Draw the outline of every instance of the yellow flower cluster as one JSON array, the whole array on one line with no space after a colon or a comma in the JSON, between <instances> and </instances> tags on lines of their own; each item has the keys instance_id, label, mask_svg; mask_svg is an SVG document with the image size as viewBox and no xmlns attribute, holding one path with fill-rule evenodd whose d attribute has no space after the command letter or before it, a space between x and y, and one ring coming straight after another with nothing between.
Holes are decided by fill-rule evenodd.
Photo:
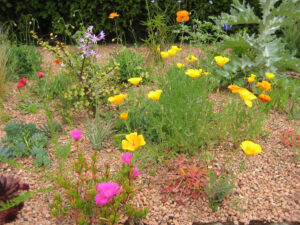
<instances>
[{"instance_id":1,"label":"yellow flower cluster","mask_svg":"<svg viewBox=\"0 0 300 225\"><path fill-rule=\"evenodd\" d=\"M177 52L181 51L181 48L177 46L171 46L171 47L168 51L164 51L160 52L162 60L163 59L165 59L169 57L167 56L174 57L177 53Z\"/></svg>"}]
</instances>

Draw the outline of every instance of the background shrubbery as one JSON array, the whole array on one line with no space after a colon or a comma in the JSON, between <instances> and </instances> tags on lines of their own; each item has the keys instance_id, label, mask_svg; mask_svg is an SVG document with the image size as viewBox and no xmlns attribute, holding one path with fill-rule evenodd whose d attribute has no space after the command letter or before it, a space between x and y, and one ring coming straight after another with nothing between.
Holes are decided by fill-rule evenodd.
<instances>
[{"instance_id":1,"label":"background shrubbery","mask_svg":"<svg viewBox=\"0 0 300 225\"><path fill-rule=\"evenodd\" d=\"M174 18L175 24L176 12L181 9L186 9L190 11L192 19L206 20L210 16L216 16L223 12L229 12L230 7L232 0L213 1L212 5L208 0L202 1L195 0L183 1L179 4L176 0L172 0L156 1L152 4L150 0L131 0L127 1L119 0L103 0L99 1L95 0L54 1L50 0L45 1L33 0L17 1L13 4L7 0L0 0L0 23L7 22L13 26L12 30L18 39L22 41L28 41L29 38L25 32L30 29L35 28L39 36L43 36L52 32L65 37L79 29L84 25L94 25L96 31L104 30L108 36L108 40L114 37L115 23L108 18L109 14L114 11L118 12L120 16L117 21L118 30L120 31L120 35L128 41L134 41L137 36L140 40L146 37L147 33L145 25L143 25L143 21L146 21L148 16L146 8L146 1L148 1L150 12L152 16L157 9L157 6L169 16ZM257 0L251 1L247 0L251 6L255 7L256 13L260 15L260 8Z\"/></svg>"}]
</instances>

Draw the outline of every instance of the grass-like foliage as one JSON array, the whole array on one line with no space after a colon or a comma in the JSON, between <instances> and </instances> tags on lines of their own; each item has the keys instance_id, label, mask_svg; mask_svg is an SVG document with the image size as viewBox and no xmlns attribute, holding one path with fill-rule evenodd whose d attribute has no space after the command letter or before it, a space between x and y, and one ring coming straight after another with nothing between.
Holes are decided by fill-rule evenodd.
<instances>
[{"instance_id":1,"label":"grass-like foliage","mask_svg":"<svg viewBox=\"0 0 300 225\"><path fill-rule=\"evenodd\" d=\"M125 47L120 51L115 51L111 53L111 57L112 57L109 64L111 67L115 65L116 65L118 66L118 70L117 75L118 75L121 82L127 82L128 79L134 77L144 77L148 75L147 70L143 64L144 64L144 56L140 54L135 50L131 50Z\"/></svg>"},{"instance_id":2,"label":"grass-like foliage","mask_svg":"<svg viewBox=\"0 0 300 225\"><path fill-rule=\"evenodd\" d=\"M36 73L37 72L41 70L42 58L40 51L34 46L30 45L17 45L11 42L8 60L7 64L8 68L8 79L13 80L19 79L21 77L33 77Z\"/></svg>"},{"instance_id":3,"label":"grass-like foliage","mask_svg":"<svg viewBox=\"0 0 300 225\"><path fill-rule=\"evenodd\" d=\"M2 31L0 34L0 96L3 94L5 85L5 82L7 78L8 70L8 66L7 64L9 52L9 48L7 40L7 36L5 31Z\"/></svg>"},{"instance_id":4,"label":"grass-like foliage","mask_svg":"<svg viewBox=\"0 0 300 225\"><path fill-rule=\"evenodd\" d=\"M299 1L291 0L282 1L280 4L278 0L260 0L260 4L262 12L262 16L260 17L256 16L253 8L252 8L244 2L242 3L238 0L233 0L232 7L230 13L222 13L217 22L221 26L224 24L241 25L252 24L258 27L258 34L249 34L244 30L228 37L221 45L221 49L231 49L230 58L232 63L229 63L224 70L215 71L223 80L223 84L228 84L228 80L232 80L237 76L248 76L252 73L262 76L266 72L276 72L279 70L283 71L287 69L292 69L299 72L300 64L300 59L294 58L285 48L285 42L281 39L276 37L276 33L290 22L292 18L299 18L300 14L300 6Z\"/></svg>"},{"instance_id":5,"label":"grass-like foliage","mask_svg":"<svg viewBox=\"0 0 300 225\"><path fill-rule=\"evenodd\" d=\"M215 107L213 101L208 99L217 84L216 80L210 75L201 77L194 79L184 74L184 70L179 70L174 66L167 71L166 76L162 82L162 92L161 97L158 102L148 99L146 92L140 91L137 95L136 91L129 90L129 101L126 105L128 113L127 123L131 131L139 131L147 136L147 140L151 140L156 143L162 143L165 147L170 148L176 151L190 152L194 152L198 149L211 147L223 140L231 140L234 144L238 144L243 138L253 138L259 135L262 126L263 116L256 110L247 108L243 104L234 99L230 100L224 100L219 107ZM121 129L122 125L117 124L117 128ZM125 131L125 126L123 122L123 128Z\"/></svg>"},{"instance_id":6,"label":"grass-like foliage","mask_svg":"<svg viewBox=\"0 0 300 225\"><path fill-rule=\"evenodd\" d=\"M52 163L47 151L43 148L48 145L48 138L45 133L36 127L35 124L30 123L26 124L21 121L9 121L4 128L5 133L6 131L6 136L2 140L3 146L0 146L0 156L4 158L22 157L31 155L35 156L34 164L37 166L41 166L43 165L48 166Z\"/></svg>"},{"instance_id":7,"label":"grass-like foliage","mask_svg":"<svg viewBox=\"0 0 300 225\"><path fill-rule=\"evenodd\" d=\"M94 149L99 150L101 150L102 144L102 143L106 137L107 138L113 131L112 128L112 122L110 121L106 121L102 120L97 114L95 118L91 120L88 117L87 120L86 126L87 130L87 137L89 138L90 142Z\"/></svg>"},{"instance_id":8,"label":"grass-like foliage","mask_svg":"<svg viewBox=\"0 0 300 225\"><path fill-rule=\"evenodd\" d=\"M34 113L38 113L39 111L39 107L40 109L41 105L33 103L29 103L21 102L15 107L12 108L14 109L23 110L21 111L25 114Z\"/></svg>"}]
</instances>

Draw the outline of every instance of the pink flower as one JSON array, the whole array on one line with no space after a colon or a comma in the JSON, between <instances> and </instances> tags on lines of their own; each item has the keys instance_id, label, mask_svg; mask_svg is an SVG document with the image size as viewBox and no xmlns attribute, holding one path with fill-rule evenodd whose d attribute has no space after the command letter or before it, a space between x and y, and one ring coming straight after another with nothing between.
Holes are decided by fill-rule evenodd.
<instances>
[{"instance_id":1,"label":"pink flower","mask_svg":"<svg viewBox=\"0 0 300 225\"><path fill-rule=\"evenodd\" d=\"M36 75L36 77L43 78L45 76L43 72L37 72Z\"/></svg>"},{"instance_id":2,"label":"pink flower","mask_svg":"<svg viewBox=\"0 0 300 225\"><path fill-rule=\"evenodd\" d=\"M121 191L119 184L111 181L107 182L100 183L97 185L97 189L98 193L95 197L94 199L97 205L104 205L108 204L110 200L112 200L115 196L116 195L120 193Z\"/></svg>"},{"instance_id":3,"label":"pink flower","mask_svg":"<svg viewBox=\"0 0 300 225\"><path fill-rule=\"evenodd\" d=\"M19 90L25 86L27 82L28 79L23 77L19 80L18 86L17 84L17 87Z\"/></svg>"},{"instance_id":4,"label":"pink flower","mask_svg":"<svg viewBox=\"0 0 300 225\"><path fill-rule=\"evenodd\" d=\"M71 131L70 134L75 141L77 141L81 138L82 132L82 130L74 129L76 130Z\"/></svg>"},{"instance_id":5,"label":"pink flower","mask_svg":"<svg viewBox=\"0 0 300 225\"><path fill-rule=\"evenodd\" d=\"M140 175L141 175L140 171L136 168L134 168L132 173L132 177L135 179L136 178Z\"/></svg>"},{"instance_id":6,"label":"pink flower","mask_svg":"<svg viewBox=\"0 0 300 225\"><path fill-rule=\"evenodd\" d=\"M121 160L122 159L124 163L129 164L133 163L132 162L132 158L133 154L131 151L130 153L126 153L121 156Z\"/></svg>"}]
</instances>

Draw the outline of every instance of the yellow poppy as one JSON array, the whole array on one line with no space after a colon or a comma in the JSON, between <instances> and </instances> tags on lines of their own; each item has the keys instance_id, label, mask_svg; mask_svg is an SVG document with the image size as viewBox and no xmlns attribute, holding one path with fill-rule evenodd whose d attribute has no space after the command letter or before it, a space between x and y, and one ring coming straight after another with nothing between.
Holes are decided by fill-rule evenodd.
<instances>
[{"instance_id":1,"label":"yellow poppy","mask_svg":"<svg viewBox=\"0 0 300 225\"><path fill-rule=\"evenodd\" d=\"M266 78L270 80L274 78L276 76L272 73L265 73L265 76L268 77Z\"/></svg>"},{"instance_id":2,"label":"yellow poppy","mask_svg":"<svg viewBox=\"0 0 300 225\"><path fill-rule=\"evenodd\" d=\"M258 144L255 143L251 141L243 141L240 146L242 148L246 155L250 156L258 154L262 152L262 147Z\"/></svg>"},{"instance_id":3,"label":"yellow poppy","mask_svg":"<svg viewBox=\"0 0 300 225\"><path fill-rule=\"evenodd\" d=\"M134 78L127 79L129 80L127 81L134 85L137 85L141 82L142 78L140 77L136 77Z\"/></svg>"},{"instance_id":4,"label":"yellow poppy","mask_svg":"<svg viewBox=\"0 0 300 225\"><path fill-rule=\"evenodd\" d=\"M181 51L181 48L177 46L171 46L171 49L173 49L177 52Z\"/></svg>"},{"instance_id":5,"label":"yellow poppy","mask_svg":"<svg viewBox=\"0 0 300 225\"><path fill-rule=\"evenodd\" d=\"M171 49L168 50L168 55L172 57L174 57L176 55L177 51L176 50L171 48Z\"/></svg>"},{"instance_id":6,"label":"yellow poppy","mask_svg":"<svg viewBox=\"0 0 300 225\"><path fill-rule=\"evenodd\" d=\"M120 116L121 119L125 121L126 121L128 117L128 113L121 113Z\"/></svg>"},{"instance_id":7,"label":"yellow poppy","mask_svg":"<svg viewBox=\"0 0 300 225\"><path fill-rule=\"evenodd\" d=\"M114 18L119 16L120 15L116 12L112 12L114 13L110 13L109 18L110 19L114 19Z\"/></svg>"},{"instance_id":8,"label":"yellow poppy","mask_svg":"<svg viewBox=\"0 0 300 225\"><path fill-rule=\"evenodd\" d=\"M185 65L182 63L178 63L176 64L178 69L180 69Z\"/></svg>"},{"instance_id":9,"label":"yellow poppy","mask_svg":"<svg viewBox=\"0 0 300 225\"><path fill-rule=\"evenodd\" d=\"M144 139L143 135L137 135L137 132L133 132L135 133L131 133L127 135L126 136L126 140L122 140L122 149L125 150L134 151L138 149L141 146L145 145L146 143Z\"/></svg>"},{"instance_id":10,"label":"yellow poppy","mask_svg":"<svg viewBox=\"0 0 300 225\"><path fill-rule=\"evenodd\" d=\"M150 91L148 94L148 98L154 100L155 101L159 101L161 93L162 93L162 90L158 90L154 91Z\"/></svg>"},{"instance_id":11,"label":"yellow poppy","mask_svg":"<svg viewBox=\"0 0 300 225\"><path fill-rule=\"evenodd\" d=\"M248 107L252 107L252 100L254 100L258 98L251 92L246 89L242 88L238 90L238 92L241 98L243 99L245 103Z\"/></svg>"},{"instance_id":12,"label":"yellow poppy","mask_svg":"<svg viewBox=\"0 0 300 225\"><path fill-rule=\"evenodd\" d=\"M204 72L203 75L205 76L209 75L209 72Z\"/></svg>"},{"instance_id":13,"label":"yellow poppy","mask_svg":"<svg viewBox=\"0 0 300 225\"><path fill-rule=\"evenodd\" d=\"M222 67L228 62L230 61L230 59L226 57L221 56L218 56L214 57L214 59L219 66Z\"/></svg>"},{"instance_id":14,"label":"yellow poppy","mask_svg":"<svg viewBox=\"0 0 300 225\"><path fill-rule=\"evenodd\" d=\"M111 97L109 97L108 100L110 102L118 105L121 104L127 95L125 94L121 94Z\"/></svg>"},{"instance_id":15,"label":"yellow poppy","mask_svg":"<svg viewBox=\"0 0 300 225\"><path fill-rule=\"evenodd\" d=\"M188 55L190 56L186 57L186 60L191 63L199 59L192 55Z\"/></svg>"},{"instance_id":16,"label":"yellow poppy","mask_svg":"<svg viewBox=\"0 0 300 225\"><path fill-rule=\"evenodd\" d=\"M251 75L252 76L248 77L248 81L249 83L253 83L255 81L256 75L255 74L251 74Z\"/></svg>"},{"instance_id":17,"label":"yellow poppy","mask_svg":"<svg viewBox=\"0 0 300 225\"><path fill-rule=\"evenodd\" d=\"M233 92L231 93L237 93L241 88L239 86L232 84L234 85L229 85L228 88L229 89Z\"/></svg>"},{"instance_id":18,"label":"yellow poppy","mask_svg":"<svg viewBox=\"0 0 300 225\"><path fill-rule=\"evenodd\" d=\"M159 54L161 54L161 58L165 59L169 56L168 52L164 52L164 51Z\"/></svg>"},{"instance_id":19,"label":"yellow poppy","mask_svg":"<svg viewBox=\"0 0 300 225\"><path fill-rule=\"evenodd\" d=\"M202 69L189 69L184 73L187 75L193 78L197 78L200 77L201 73L202 73Z\"/></svg>"}]
</instances>

